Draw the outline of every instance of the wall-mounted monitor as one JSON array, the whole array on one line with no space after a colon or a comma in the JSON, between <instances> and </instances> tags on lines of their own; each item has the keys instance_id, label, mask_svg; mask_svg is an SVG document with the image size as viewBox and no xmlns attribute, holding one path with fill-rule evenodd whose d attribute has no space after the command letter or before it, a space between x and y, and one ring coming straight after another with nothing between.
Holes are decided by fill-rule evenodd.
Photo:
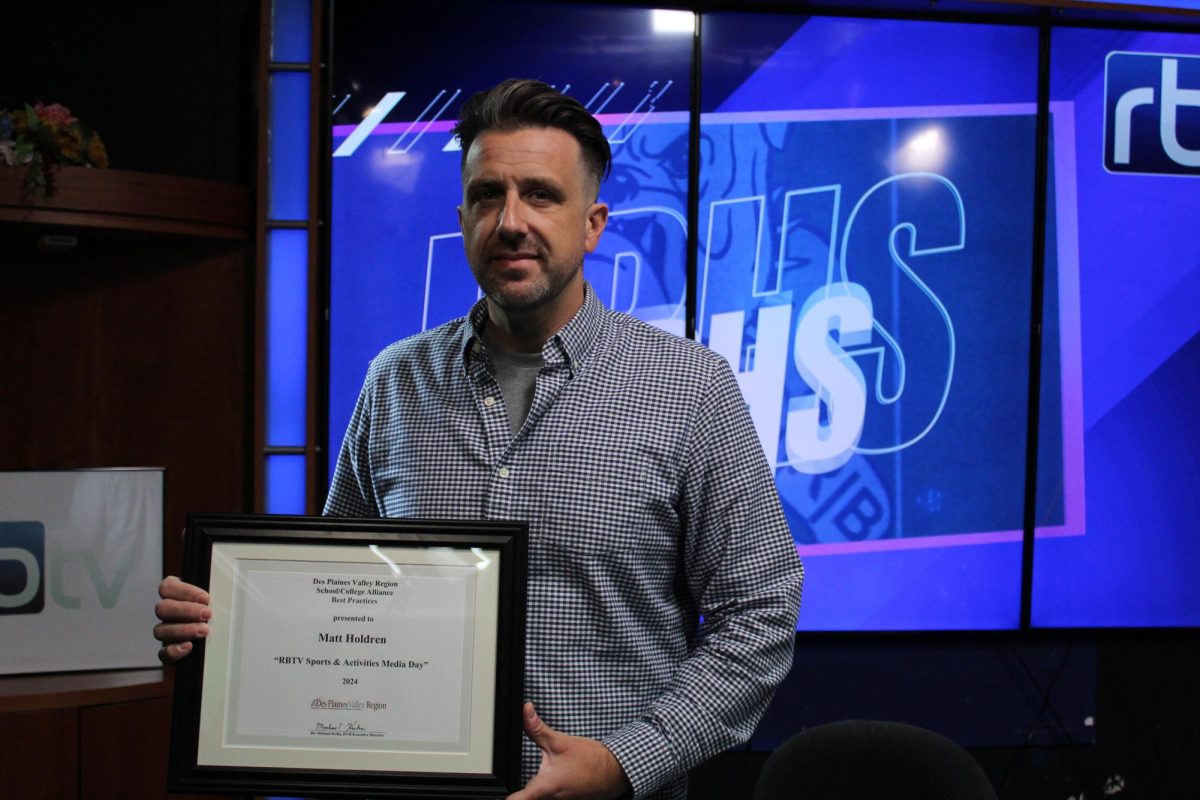
<instances>
[{"instance_id":1,"label":"wall-mounted monitor","mask_svg":"<svg viewBox=\"0 0 1200 800\"><path fill-rule=\"evenodd\" d=\"M1008 628L1019 625L1028 384L1037 82L1037 30L1031 27L877 19L716 14L704 16L697 328L699 338L735 365L807 569L808 583L802 628L818 630ZM724 77L724 65L750 58L756 68L738 84Z\"/></svg>"},{"instance_id":2,"label":"wall-mounted monitor","mask_svg":"<svg viewBox=\"0 0 1200 800\"><path fill-rule=\"evenodd\" d=\"M1047 264L1059 265L1058 280L1047 270L1044 328L1061 330L1061 348L1045 350L1042 383L1062 386L1062 405L1051 408L1052 393L1043 395L1043 419L1063 419L1066 468L1059 486L1046 473L1039 482L1038 516L1060 518L1063 524L1039 531L1033 562L1032 624L1053 627L1196 626L1200 622L1200 425L1195 398L1200 381L1200 35L1066 27L1052 31L1050 97L1052 176L1048 189ZM1040 437L1039 469L1059 444L1051 429Z\"/></svg>"}]
</instances>

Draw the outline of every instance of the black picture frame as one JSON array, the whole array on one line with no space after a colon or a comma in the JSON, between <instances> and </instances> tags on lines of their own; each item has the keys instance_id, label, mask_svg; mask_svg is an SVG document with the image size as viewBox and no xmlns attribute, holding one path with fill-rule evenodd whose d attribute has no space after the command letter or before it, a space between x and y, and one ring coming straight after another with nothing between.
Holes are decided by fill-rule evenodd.
<instances>
[{"instance_id":1,"label":"black picture frame","mask_svg":"<svg viewBox=\"0 0 1200 800\"><path fill-rule=\"evenodd\" d=\"M168 791L354 797L383 796L410 798L501 798L520 788L527 553L527 526L524 522L399 519L365 519L239 514L188 514L183 580L209 590L214 608L228 608L230 618L220 639L221 620L215 615L209 639L197 641L193 652L176 666L168 782ZM292 564L342 567L340 553L360 553L359 547L376 554L401 555L415 559L478 558L477 568L499 566L484 588L472 594L473 602L495 606L494 686L490 694L491 722L472 719L470 731L490 727L490 752L474 753L477 765L483 758L491 765L483 769L434 766L426 769L416 762L435 760L438 754L407 752L376 757L366 743L349 742L344 750L321 739L319 749L286 745L227 750L230 712L211 709L229 706L224 695L239 684L228 677L251 669L240 663L234 610L238 583L228 565L239 560L257 564L278 562L289 576ZM346 767L359 758L376 759L368 768ZM379 563L364 555L361 569L379 568ZM268 561L244 559L247 553L266 553ZM284 764L254 762L258 758L280 758ZM243 764L239 753L255 752ZM216 749L220 758L205 757ZM214 582L214 559L219 563ZM486 639L491 629L478 633Z\"/></svg>"}]
</instances>

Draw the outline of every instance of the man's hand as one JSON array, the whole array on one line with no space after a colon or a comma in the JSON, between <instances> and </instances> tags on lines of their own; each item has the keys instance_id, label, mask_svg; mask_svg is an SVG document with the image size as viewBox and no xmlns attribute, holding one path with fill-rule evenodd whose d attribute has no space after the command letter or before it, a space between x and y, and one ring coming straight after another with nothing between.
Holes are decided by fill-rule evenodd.
<instances>
[{"instance_id":1,"label":"man's hand","mask_svg":"<svg viewBox=\"0 0 1200 800\"><path fill-rule=\"evenodd\" d=\"M173 576L168 576L160 583L159 594L162 599L155 605L155 613L161 622L154 627L154 637L163 644L158 653L159 660L166 664L174 663L192 651L192 640L207 637L209 630L207 623L212 617L209 594L198 587L184 582Z\"/></svg>"},{"instance_id":2,"label":"man's hand","mask_svg":"<svg viewBox=\"0 0 1200 800\"><path fill-rule=\"evenodd\" d=\"M542 751L542 759L538 772L523 789L509 796L508 800L537 800L541 798L553 798L557 800L610 800L631 794L631 786L615 756L600 742L587 738L565 735L554 730L541 721L532 703L527 702L524 706L523 720L525 732Z\"/></svg>"}]
</instances>

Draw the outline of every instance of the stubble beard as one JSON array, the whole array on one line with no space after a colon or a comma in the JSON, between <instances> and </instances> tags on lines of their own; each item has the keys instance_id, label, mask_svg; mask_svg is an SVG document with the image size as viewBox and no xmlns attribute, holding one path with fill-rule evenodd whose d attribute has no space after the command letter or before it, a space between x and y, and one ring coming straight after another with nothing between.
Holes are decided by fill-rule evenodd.
<instances>
[{"instance_id":1,"label":"stubble beard","mask_svg":"<svg viewBox=\"0 0 1200 800\"><path fill-rule=\"evenodd\" d=\"M520 311L533 309L548 303L558 297L581 270L582 264L572 267L546 263L545 268L531 280L514 284L480 270L475 270L476 278L485 296L498 307L508 311Z\"/></svg>"}]
</instances>

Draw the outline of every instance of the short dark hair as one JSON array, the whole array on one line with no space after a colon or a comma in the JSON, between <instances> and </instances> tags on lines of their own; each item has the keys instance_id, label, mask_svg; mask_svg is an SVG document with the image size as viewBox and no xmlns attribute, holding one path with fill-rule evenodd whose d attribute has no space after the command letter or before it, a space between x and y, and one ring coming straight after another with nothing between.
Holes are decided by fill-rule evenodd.
<instances>
[{"instance_id":1,"label":"short dark hair","mask_svg":"<svg viewBox=\"0 0 1200 800\"><path fill-rule=\"evenodd\" d=\"M510 131L526 128L555 128L570 134L580 145L586 169L596 180L597 188L611 170L611 149L600 124L578 101L559 92L543 82L529 79L508 79L486 91L474 94L461 106L458 122L452 131L460 143L464 168L470 147L477 136L487 131Z\"/></svg>"}]
</instances>

